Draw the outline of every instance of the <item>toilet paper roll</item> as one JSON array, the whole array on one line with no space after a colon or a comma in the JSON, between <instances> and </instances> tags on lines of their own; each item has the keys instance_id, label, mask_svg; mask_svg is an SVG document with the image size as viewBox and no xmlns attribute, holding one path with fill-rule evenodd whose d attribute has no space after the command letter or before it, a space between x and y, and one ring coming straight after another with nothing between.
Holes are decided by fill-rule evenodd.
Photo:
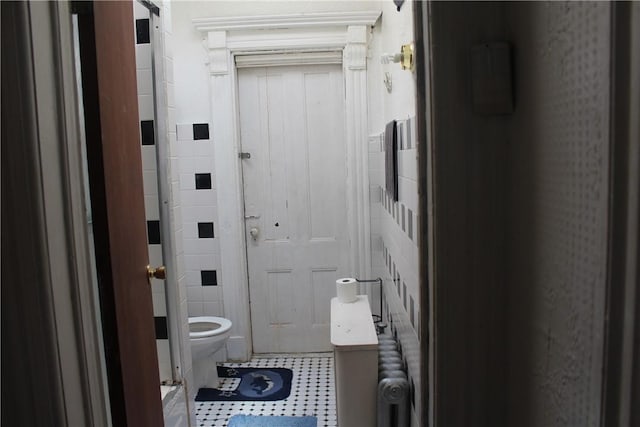
<instances>
[{"instance_id":1,"label":"toilet paper roll","mask_svg":"<svg viewBox=\"0 0 640 427\"><path fill-rule=\"evenodd\" d=\"M339 301L343 303L354 303L357 299L357 289L358 285L356 279L352 278L341 278L336 281L337 295Z\"/></svg>"}]
</instances>

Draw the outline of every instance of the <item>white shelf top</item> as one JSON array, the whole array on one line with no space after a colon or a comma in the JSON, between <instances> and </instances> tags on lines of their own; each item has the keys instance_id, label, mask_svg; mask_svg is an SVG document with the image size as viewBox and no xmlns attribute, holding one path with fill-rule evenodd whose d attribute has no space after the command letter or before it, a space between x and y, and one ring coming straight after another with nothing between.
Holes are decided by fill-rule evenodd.
<instances>
[{"instance_id":1,"label":"white shelf top","mask_svg":"<svg viewBox=\"0 0 640 427\"><path fill-rule=\"evenodd\" d=\"M367 295L358 295L357 301L350 303L342 303L336 298L332 298L331 303L331 343L335 346L338 351L367 350L372 349L378 350L378 340L373 321L370 307Z\"/></svg>"}]
</instances>

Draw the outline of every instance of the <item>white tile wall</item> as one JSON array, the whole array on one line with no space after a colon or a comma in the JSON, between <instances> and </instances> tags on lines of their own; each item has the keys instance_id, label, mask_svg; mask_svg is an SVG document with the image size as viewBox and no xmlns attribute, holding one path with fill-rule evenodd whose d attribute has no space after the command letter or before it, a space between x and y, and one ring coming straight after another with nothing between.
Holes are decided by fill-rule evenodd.
<instances>
[{"instance_id":1,"label":"white tile wall","mask_svg":"<svg viewBox=\"0 0 640 427\"><path fill-rule=\"evenodd\" d=\"M176 124L176 130L177 140L182 141L192 141L193 139L193 127L191 123L187 124Z\"/></svg>"},{"instance_id":2,"label":"white tile wall","mask_svg":"<svg viewBox=\"0 0 640 427\"><path fill-rule=\"evenodd\" d=\"M140 69L151 70L151 48L150 44L141 44L136 46L136 59L137 69L142 70ZM135 8L134 11L135 19L144 19L148 18L148 12L146 9L142 12L138 12L140 7L145 8L141 6Z\"/></svg>"},{"instance_id":3,"label":"white tile wall","mask_svg":"<svg viewBox=\"0 0 640 427\"><path fill-rule=\"evenodd\" d=\"M154 304L154 316L167 317L167 303L178 307L178 327L182 336L175 337L179 355L177 360L173 361L182 377L184 386L172 401L165 404L165 421L167 426L195 426L196 421L192 390L188 389L192 376L191 354L188 337L187 296L185 281L184 245L182 239L182 208L180 199L178 165L176 153L175 108L171 11L171 3L167 1L159 1L155 4L160 8L160 20L154 34L156 62L156 77L160 80L161 87L156 96L157 108L162 108L161 114L155 118L152 79L152 46L148 44L136 44L137 83L139 96L139 110L140 120L160 120L156 123L155 131L161 130L162 134L155 134L156 146L142 146L143 173L147 219L159 219L159 213L156 153L157 144L166 144L168 148L168 168L170 215L169 221L173 232L171 236L161 236L163 240L170 239L175 252L176 284L154 280L152 286L152 296ZM161 380L169 380L173 378L170 354L170 344L168 340L158 340L158 356ZM150 264L163 265L160 245L150 245ZM134 11L134 19L149 19L149 11L137 1L133 1ZM165 286L176 286L179 301L166 301Z\"/></svg>"},{"instance_id":4,"label":"white tile wall","mask_svg":"<svg viewBox=\"0 0 640 427\"><path fill-rule=\"evenodd\" d=\"M139 95L152 95L153 89L152 77L152 73L150 68L146 68L144 69L137 69L137 89Z\"/></svg>"},{"instance_id":5,"label":"white tile wall","mask_svg":"<svg viewBox=\"0 0 640 427\"><path fill-rule=\"evenodd\" d=\"M419 301L419 276L418 229L417 152L415 148L415 133L407 130L413 128L416 119L412 117L406 120L398 120L398 130L404 134L403 147L412 147L398 150L398 202L393 202L385 190L385 168L383 146L384 134L374 135L369 138L369 163L371 222L371 239L373 276L382 277L384 281L384 316L392 332L397 338L402 348L402 352L408 367L408 373L412 383L413 421L415 425L420 401L419 390L421 377L419 368L420 364L419 329L420 310Z\"/></svg>"},{"instance_id":6,"label":"white tile wall","mask_svg":"<svg viewBox=\"0 0 640 427\"><path fill-rule=\"evenodd\" d=\"M151 66L151 44L136 44L136 68L139 110L139 120L156 120L154 113L153 76ZM145 202L145 216L147 220L159 220L159 208L156 146L158 139L156 133L158 128L154 126L155 145L141 145L143 176L143 182ZM169 343L167 339L156 339L160 380L163 381L172 379ZM166 319L167 311L164 282L157 280L152 280L152 289L153 311L155 317L162 317ZM160 244L148 244L149 261L151 265L163 265L162 248ZM149 10L134 0L134 20L141 19L149 19Z\"/></svg>"},{"instance_id":7,"label":"white tile wall","mask_svg":"<svg viewBox=\"0 0 640 427\"><path fill-rule=\"evenodd\" d=\"M159 5L161 9L162 32L160 37L162 45L162 72L164 92L166 96L165 102L166 118L165 116L166 142L168 146L168 171L170 182L170 193L169 197L171 208L171 228L174 232L172 237L174 242L177 294L179 301L171 301L178 306L180 338L180 367L186 397L185 406L186 418L182 412L182 404L175 406L171 414L171 419L177 419L180 426L188 425L192 427L196 425L195 406L193 400L197 391L190 388L192 381L192 363L189 333L185 264L184 257L183 230L182 213L183 207L180 197L179 184L180 186L179 174L175 117L176 113L174 79L172 5L171 1L161 1Z\"/></svg>"},{"instance_id":8,"label":"white tile wall","mask_svg":"<svg viewBox=\"0 0 640 427\"><path fill-rule=\"evenodd\" d=\"M182 242L184 249L185 271L185 281L187 288L187 304L189 316L224 316L222 300L223 284L219 282L216 286L203 286L200 271L205 270L216 270L220 279L220 250L217 238L218 231L217 198L214 164L214 141L210 139L194 139L194 124L206 123L201 117L194 117L192 122L176 124L176 150L178 163L180 201L182 206ZM198 222L214 222L214 238L198 238ZM195 189L195 177L197 173L211 173L211 189Z\"/></svg>"}]
</instances>

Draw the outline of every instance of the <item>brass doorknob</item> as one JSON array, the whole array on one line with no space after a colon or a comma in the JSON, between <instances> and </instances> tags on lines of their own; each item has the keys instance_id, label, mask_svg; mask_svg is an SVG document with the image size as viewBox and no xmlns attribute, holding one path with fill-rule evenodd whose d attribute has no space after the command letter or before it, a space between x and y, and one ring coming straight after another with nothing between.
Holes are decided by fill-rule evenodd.
<instances>
[{"instance_id":1,"label":"brass doorknob","mask_svg":"<svg viewBox=\"0 0 640 427\"><path fill-rule=\"evenodd\" d=\"M166 267L164 266L160 266L156 268L154 268L149 265L147 265L147 274L149 281L153 278L164 280L166 279Z\"/></svg>"}]
</instances>

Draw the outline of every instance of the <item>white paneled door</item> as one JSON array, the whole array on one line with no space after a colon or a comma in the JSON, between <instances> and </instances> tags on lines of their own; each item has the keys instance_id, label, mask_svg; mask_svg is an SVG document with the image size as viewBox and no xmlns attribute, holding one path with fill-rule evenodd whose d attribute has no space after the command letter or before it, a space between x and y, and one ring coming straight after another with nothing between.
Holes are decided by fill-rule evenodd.
<instances>
[{"instance_id":1,"label":"white paneled door","mask_svg":"<svg viewBox=\"0 0 640 427\"><path fill-rule=\"evenodd\" d=\"M329 327L330 298L335 295L335 279L349 275L349 246L346 205L346 149L344 131L344 96L342 70L338 64L240 69L238 75L242 151L249 154L242 160L253 348L256 353L314 352L331 350Z\"/></svg>"}]
</instances>

